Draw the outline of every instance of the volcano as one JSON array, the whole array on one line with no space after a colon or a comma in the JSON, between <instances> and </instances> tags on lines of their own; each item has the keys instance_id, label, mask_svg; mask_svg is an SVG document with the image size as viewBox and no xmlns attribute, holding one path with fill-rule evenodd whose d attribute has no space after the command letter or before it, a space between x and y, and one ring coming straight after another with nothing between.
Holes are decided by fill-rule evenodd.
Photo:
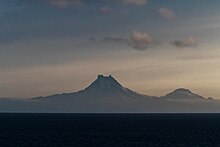
<instances>
[{"instance_id":1,"label":"volcano","mask_svg":"<svg viewBox=\"0 0 220 147\"><path fill-rule=\"evenodd\" d=\"M108 76L98 75L97 79L90 85L86 88L83 90L77 92L71 93L67 93L52 95L51 96L32 98L35 99L39 99L44 100L48 99L52 100L63 99L77 99L85 99L89 100L94 99L92 100L99 99L103 99L107 98L112 100L113 99L126 99L124 98L133 99L138 99L153 98L152 96L148 96L146 95L140 94L127 88L122 86L119 82L110 75Z\"/></svg>"},{"instance_id":2,"label":"volcano","mask_svg":"<svg viewBox=\"0 0 220 147\"><path fill-rule=\"evenodd\" d=\"M97 110L108 112L118 110L118 111L123 110L126 108L126 110L133 110L135 106L135 108L137 108L145 102L148 101L154 101L156 97L141 94L137 92L131 90L123 86L114 78L111 75L107 76L102 75L98 75L97 79L93 82L87 87L83 90L77 92L69 93L57 94L44 97L40 97L32 98L32 100L38 101L45 105L48 105L48 107L52 106L56 106L56 110L58 108L65 108L73 110L74 109L78 110L93 111L93 112ZM144 108L143 106L141 107Z\"/></svg>"},{"instance_id":3,"label":"volcano","mask_svg":"<svg viewBox=\"0 0 220 147\"><path fill-rule=\"evenodd\" d=\"M114 78L111 75L107 76L102 75L98 75L97 79L93 82L87 87L83 90L77 92L69 93L57 94L49 96L32 98L32 100L38 101L47 106L48 106L49 109L51 106L56 107L56 109L66 109L80 111L89 111L94 112L98 111L109 112L122 111L126 110L127 112L131 110L132 111L135 109L142 109L146 106L143 106L145 102L151 103L151 101L155 101L155 97L141 94L132 90L129 89L123 86Z\"/></svg>"}]
</instances>

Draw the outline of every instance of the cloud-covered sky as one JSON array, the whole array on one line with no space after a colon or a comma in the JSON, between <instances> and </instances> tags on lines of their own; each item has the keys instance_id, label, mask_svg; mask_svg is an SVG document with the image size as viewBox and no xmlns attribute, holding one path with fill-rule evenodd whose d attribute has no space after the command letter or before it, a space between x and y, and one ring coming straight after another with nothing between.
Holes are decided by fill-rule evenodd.
<instances>
[{"instance_id":1,"label":"cloud-covered sky","mask_svg":"<svg viewBox=\"0 0 220 147\"><path fill-rule=\"evenodd\" d=\"M0 0L0 97L30 97L57 93L77 91L83 88L95 79L98 74L111 74L125 86L140 92L150 95L162 95L176 88L183 87L191 89L205 96L209 96L220 98L219 88L220 78L220 72L219 68L220 62L219 40L220 34L220 0L214 0L111 0L37 0L33 1L27 0Z\"/></svg>"}]
</instances>

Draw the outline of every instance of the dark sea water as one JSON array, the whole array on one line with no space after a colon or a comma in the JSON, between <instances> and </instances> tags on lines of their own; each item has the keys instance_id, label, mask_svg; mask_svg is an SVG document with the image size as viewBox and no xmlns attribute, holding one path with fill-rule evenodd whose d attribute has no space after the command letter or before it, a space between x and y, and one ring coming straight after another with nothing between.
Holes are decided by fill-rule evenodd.
<instances>
[{"instance_id":1,"label":"dark sea water","mask_svg":"<svg viewBox=\"0 0 220 147\"><path fill-rule=\"evenodd\" d=\"M220 114L12 114L2 113L0 116L0 147L9 147L13 146L20 147L66 147L70 146L77 147L90 147L94 146L111 147L115 146L124 147L131 147L157 146L178 147L182 146L186 147L191 146L193 147L202 146L206 147L211 146L220 146Z\"/></svg>"}]
</instances>

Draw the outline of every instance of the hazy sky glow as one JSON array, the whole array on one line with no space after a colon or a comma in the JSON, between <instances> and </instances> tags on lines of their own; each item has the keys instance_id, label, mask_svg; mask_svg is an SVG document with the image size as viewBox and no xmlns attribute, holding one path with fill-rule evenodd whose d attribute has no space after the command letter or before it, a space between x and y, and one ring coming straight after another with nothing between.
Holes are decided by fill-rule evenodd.
<instances>
[{"instance_id":1,"label":"hazy sky glow","mask_svg":"<svg viewBox=\"0 0 220 147\"><path fill-rule=\"evenodd\" d=\"M0 97L25 97L23 98L66 92L73 92L82 89L95 79L98 74L111 74L125 86L142 93L150 95L162 95L176 88L183 87L188 88L202 95L215 97L220 99L220 45L219 41L220 33L220 0L31 0L0 0Z\"/></svg>"}]
</instances>

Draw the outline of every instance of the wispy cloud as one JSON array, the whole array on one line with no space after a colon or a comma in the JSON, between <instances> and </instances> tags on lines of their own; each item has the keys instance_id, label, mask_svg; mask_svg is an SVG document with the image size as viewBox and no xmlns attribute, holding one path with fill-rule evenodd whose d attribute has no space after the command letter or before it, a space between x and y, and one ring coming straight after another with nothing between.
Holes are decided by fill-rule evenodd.
<instances>
[{"instance_id":1,"label":"wispy cloud","mask_svg":"<svg viewBox=\"0 0 220 147\"><path fill-rule=\"evenodd\" d=\"M143 5L147 4L148 0L122 0L123 4L127 4L140 5L138 6Z\"/></svg>"},{"instance_id":2,"label":"wispy cloud","mask_svg":"<svg viewBox=\"0 0 220 147\"><path fill-rule=\"evenodd\" d=\"M158 12L163 18L168 20L172 20L176 19L176 15L175 12L170 9L166 8L160 8L158 11Z\"/></svg>"},{"instance_id":3,"label":"wispy cloud","mask_svg":"<svg viewBox=\"0 0 220 147\"><path fill-rule=\"evenodd\" d=\"M126 37L111 36L107 36L102 39L105 41L114 42L125 43L132 47L133 49L141 51L145 50L155 45L160 44L160 42L159 41L155 41L152 37L152 36L147 33L143 32L140 32L134 31L130 36ZM198 45L198 41L196 38L192 37L188 37L180 40L174 40L170 41L170 45L171 44L176 47L181 48L192 48L197 46ZM95 39L92 40L95 41Z\"/></svg>"},{"instance_id":4,"label":"wispy cloud","mask_svg":"<svg viewBox=\"0 0 220 147\"><path fill-rule=\"evenodd\" d=\"M214 60L219 59L219 55L217 54L218 55L213 55L207 54L209 55L198 54L200 55L196 54L197 55L194 54L190 55L186 55L178 57L173 58L176 60L187 61L195 61L195 60L199 61L210 60Z\"/></svg>"},{"instance_id":5,"label":"wispy cloud","mask_svg":"<svg viewBox=\"0 0 220 147\"><path fill-rule=\"evenodd\" d=\"M85 0L45 0L47 1L51 4L61 8L64 8L68 6L79 5L81 5L85 3L87 1ZM132 5L141 6L147 4L147 2L150 0L120 0L120 4L121 3L125 5ZM103 12L109 12L110 9L107 7L102 7L101 10ZM100 2L101 4L101 1Z\"/></svg>"},{"instance_id":6,"label":"wispy cloud","mask_svg":"<svg viewBox=\"0 0 220 147\"><path fill-rule=\"evenodd\" d=\"M188 48L186 47L191 48L196 47L198 44L198 40L195 38L191 36L191 37L186 38L181 40L174 40L170 42L171 44L179 48Z\"/></svg>"},{"instance_id":7,"label":"wispy cloud","mask_svg":"<svg viewBox=\"0 0 220 147\"><path fill-rule=\"evenodd\" d=\"M96 38L92 36L87 39L90 41L96 41Z\"/></svg>"},{"instance_id":8,"label":"wispy cloud","mask_svg":"<svg viewBox=\"0 0 220 147\"><path fill-rule=\"evenodd\" d=\"M109 41L118 42L127 42L127 39L115 36L108 36L104 38L105 41Z\"/></svg>"},{"instance_id":9,"label":"wispy cloud","mask_svg":"<svg viewBox=\"0 0 220 147\"><path fill-rule=\"evenodd\" d=\"M110 7L104 6L106 7L101 7L99 11L101 14L109 14L113 12L111 7Z\"/></svg>"},{"instance_id":10,"label":"wispy cloud","mask_svg":"<svg viewBox=\"0 0 220 147\"><path fill-rule=\"evenodd\" d=\"M68 7L66 6L80 5L84 4L84 0L48 0L49 3L58 7L63 8Z\"/></svg>"}]
</instances>

